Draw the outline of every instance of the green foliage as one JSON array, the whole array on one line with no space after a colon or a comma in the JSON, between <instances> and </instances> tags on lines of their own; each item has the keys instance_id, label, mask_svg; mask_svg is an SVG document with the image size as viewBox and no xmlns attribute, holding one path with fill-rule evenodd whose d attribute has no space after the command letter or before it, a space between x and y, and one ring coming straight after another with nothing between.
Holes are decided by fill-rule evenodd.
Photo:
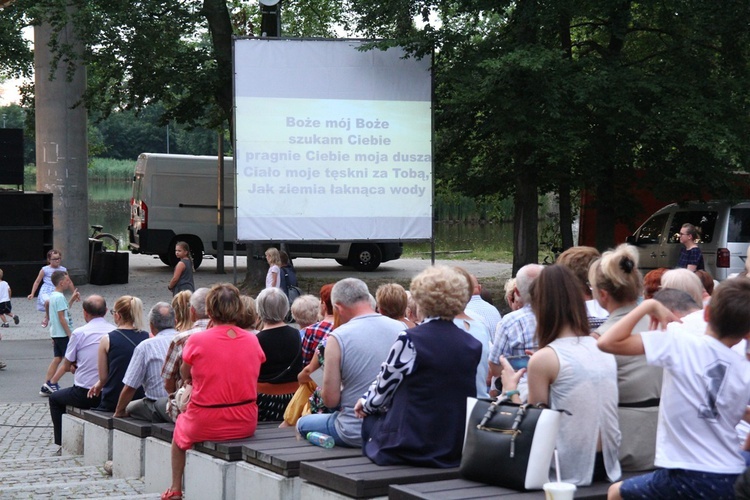
<instances>
[{"instance_id":1,"label":"green foliage","mask_svg":"<svg viewBox=\"0 0 750 500\"><path fill-rule=\"evenodd\" d=\"M135 159L129 161L125 160L119 160L111 158L91 158L88 173L89 180L102 180L106 181L115 180L132 180L135 167Z\"/></svg>"}]
</instances>

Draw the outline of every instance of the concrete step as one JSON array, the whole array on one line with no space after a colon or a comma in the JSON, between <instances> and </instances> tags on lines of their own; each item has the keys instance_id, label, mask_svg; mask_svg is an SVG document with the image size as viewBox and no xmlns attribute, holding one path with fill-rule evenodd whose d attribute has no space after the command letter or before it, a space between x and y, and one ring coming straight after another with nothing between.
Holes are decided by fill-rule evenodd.
<instances>
[{"instance_id":1,"label":"concrete step","mask_svg":"<svg viewBox=\"0 0 750 500\"><path fill-rule=\"evenodd\" d=\"M160 498L157 494L143 495L145 487L142 479L114 479L107 477L107 479L72 482L52 482L44 484L28 484L9 487L0 487L0 498L10 500L33 499L53 499L57 500L70 499L106 499Z\"/></svg>"},{"instance_id":2,"label":"concrete step","mask_svg":"<svg viewBox=\"0 0 750 500\"><path fill-rule=\"evenodd\" d=\"M82 456L58 456L52 457L13 459L0 459L0 498L5 499L127 499L153 499L160 497L155 494L143 494L145 487L143 479L114 479L105 473L102 467L84 465Z\"/></svg>"},{"instance_id":3,"label":"concrete step","mask_svg":"<svg viewBox=\"0 0 750 500\"><path fill-rule=\"evenodd\" d=\"M44 470L52 468L64 467L76 467L84 465L83 455L64 455L62 456L53 456L33 458L7 459L0 459L0 473L21 470L33 471L34 470Z\"/></svg>"}]
</instances>

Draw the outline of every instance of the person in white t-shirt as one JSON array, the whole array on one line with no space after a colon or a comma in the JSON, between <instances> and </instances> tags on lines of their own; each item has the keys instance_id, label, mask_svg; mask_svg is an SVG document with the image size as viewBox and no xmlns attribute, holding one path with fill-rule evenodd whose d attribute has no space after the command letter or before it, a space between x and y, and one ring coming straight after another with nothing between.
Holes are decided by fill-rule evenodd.
<instances>
[{"instance_id":1,"label":"person in white t-shirt","mask_svg":"<svg viewBox=\"0 0 750 500\"><path fill-rule=\"evenodd\" d=\"M705 313L708 324L705 335L698 336L666 331L651 331L630 335L634 325L648 314L652 317L652 324L664 327L668 322L677 320L676 316L656 300L646 300L617 323L598 340L599 348L606 352L623 355L646 355L648 363L665 368L657 436L655 465L662 469L616 483L609 488L608 499L631 498L693 498L734 499L734 482L746 467L736 437L735 427L744 416L750 400L750 364L730 348L750 335L750 280L726 280L715 293Z\"/></svg>"}]
</instances>

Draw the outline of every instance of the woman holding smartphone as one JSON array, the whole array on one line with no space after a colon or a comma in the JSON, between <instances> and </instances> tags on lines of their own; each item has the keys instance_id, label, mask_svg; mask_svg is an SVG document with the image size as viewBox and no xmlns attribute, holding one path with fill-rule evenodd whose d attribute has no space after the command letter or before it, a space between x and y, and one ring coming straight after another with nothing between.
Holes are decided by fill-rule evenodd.
<instances>
[{"instance_id":1,"label":"woman holding smartphone","mask_svg":"<svg viewBox=\"0 0 750 500\"><path fill-rule=\"evenodd\" d=\"M589 335L589 327L585 304L572 271L560 265L552 265L543 270L531 288L531 306L537 318L536 339L540 348L529 359L528 368L513 372L507 359L502 358L503 369L503 386L512 402L521 403L516 387L521 376L526 372L528 377L528 403L567 411L563 414L556 444L562 466L560 473L562 481L579 485L588 485L595 481L605 480L614 481L620 477L618 454L620 439L617 418L617 376L614 356L599 351L595 339Z\"/></svg>"}]
</instances>

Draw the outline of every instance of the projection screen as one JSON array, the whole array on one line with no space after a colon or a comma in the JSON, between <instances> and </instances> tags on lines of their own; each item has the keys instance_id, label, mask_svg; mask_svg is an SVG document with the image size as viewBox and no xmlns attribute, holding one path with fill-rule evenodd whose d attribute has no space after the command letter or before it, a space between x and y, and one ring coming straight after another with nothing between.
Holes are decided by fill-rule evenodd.
<instances>
[{"instance_id":1,"label":"projection screen","mask_svg":"<svg viewBox=\"0 0 750 500\"><path fill-rule=\"evenodd\" d=\"M424 240L432 237L433 164L430 60L405 58L402 49L360 51L361 40L234 39L235 155L237 174L237 236L240 241L367 240Z\"/></svg>"}]
</instances>

